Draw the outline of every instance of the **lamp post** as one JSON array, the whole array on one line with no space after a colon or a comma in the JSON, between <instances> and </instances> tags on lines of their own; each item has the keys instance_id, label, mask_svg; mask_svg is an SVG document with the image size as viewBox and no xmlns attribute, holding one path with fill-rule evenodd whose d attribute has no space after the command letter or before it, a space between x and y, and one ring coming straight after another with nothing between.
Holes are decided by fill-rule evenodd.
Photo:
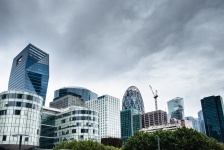
<instances>
[{"instance_id":1,"label":"lamp post","mask_svg":"<svg viewBox=\"0 0 224 150\"><path fill-rule=\"evenodd\" d=\"M160 140L159 136L157 136L158 148L158 150L160 150Z\"/></svg>"},{"instance_id":2,"label":"lamp post","mask_svg":"<svg viewBox=\"0 0 224 150\"><path fill-rule=\"evenodd\" d=\"M20 137L19 142L19 150L21 150L22 142L22 137L24 136L25 137L29 137L29 135L23 134L16 134L11 136L16 137L20 136L18 137Z\"/></svg>"}]
</instances>

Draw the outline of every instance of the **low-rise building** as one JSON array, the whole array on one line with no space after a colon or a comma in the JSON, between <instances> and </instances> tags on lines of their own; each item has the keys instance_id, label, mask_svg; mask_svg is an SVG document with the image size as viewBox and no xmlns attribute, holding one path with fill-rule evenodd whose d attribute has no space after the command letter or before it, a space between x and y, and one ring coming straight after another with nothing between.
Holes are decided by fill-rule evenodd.
<instances>
[{"instance_id":1,"label":"low-rise building","mask_svg":"<svg viewBox=\"0 0 224 150\"><path fill-rule=\"evenodd\" d=\"M182 120L170 119L168 123L166 124L161 125L157 126L151 126L147 128L143 128L141 131L152 133L150 132L154 132L158 130L176 130L178 128L184 127L188 128L192 128L192 122L189 120Z\"/></svg>"}]
</instances>

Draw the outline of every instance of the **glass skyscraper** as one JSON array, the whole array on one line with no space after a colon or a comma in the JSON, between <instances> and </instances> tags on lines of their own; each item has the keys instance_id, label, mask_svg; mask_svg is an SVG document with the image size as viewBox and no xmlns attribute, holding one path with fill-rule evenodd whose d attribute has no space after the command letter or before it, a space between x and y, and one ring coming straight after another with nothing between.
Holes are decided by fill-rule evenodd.
<instances>
[{"instance_id":1,"label":"glass skyscraper","mask_svg":"<svg viewBox=\"0 0 224 150\"><path fill-rule=\"evenodd\" d=\"M139 110L139 111L142 115L145 111L144 108L144 103L140 92L138 88L134 86L132 86L128 88L125 93L123 97L122 104L122 110L128 109L132 109L131 108Z\"/></svg>"},{"instance_id":2,"label":"glass skyscraper","mask_svg":"<svg viewBox=\"0 0 224 150\"><path fill-rule=\"evenodd\" d=\"M95 93L85 88L81 87L63 87L65 88L61 88L55 91L54 94L54 101L61 97L62 97L69 94L73 94L81 96L81 98L85 101L91 100L93 99L97 99L98 97L99 96Z\"/></svg>"},{"instance_id":3,"label":"glass skyscraper","mask_svg":"<svg viewBox=\"0 0 224 150\"><path fill-rule=\"evenodd\" d=\"M201 100L201 103L204 120L206 132L206 135L215 139L219 141L220 142L224 142L224 122L223 105L223 101L221 96L209 96L211 97L206 97Z\"/></svg>"},{"instance_id":4,"label":"glass skyscraper","mask_svg":"<svg viewBox=\"0 0 224 150\"><path fill-rule=\"evenodd\" d=\"M126 109L121 111L120 112L121 131L121 137L123 142L126 142L132 135L133 137L134 132L137 131L141 130L142 128L142 117L139 111L140 110L132 109Z\"/></svg>"},{"instance_id":5,"label":"glass skyscraper","mask_svg":"<svg viewBox=\"0 0 224 150\"><path fill-rule=\"evenodd\" d=\"M39 95L44 98L43 103L45 106L45 102L48 84L49 76L49 55L38 48L31 44L30 44L26 47L14 58L11 70L8 87L9 90L13 90L24 91L32 93Z\"/></svg>"},{"instance_id":6,"label":"glass skyscraper","mask_svg":"<svg viewBox=\"0 0 224 150\"><path fill-rule=\"evenodd\" d=\"M184 105L183 98L177 97L167 102L168 106L168 117L170 118L174 118L179 120L183 120L184 118Z\"/></svg>"},{"instance_id":7,"label":"glass skyscraper","mask_svg":"<svg viewBox=\"0 0 224 150\"><path fill-rule=\"evenodd\" d=\"M204 133L205 135L206 133L204 121L203 113L201 109L198 113L199 124L200 132Z\"/></svg>"}]
</instances>

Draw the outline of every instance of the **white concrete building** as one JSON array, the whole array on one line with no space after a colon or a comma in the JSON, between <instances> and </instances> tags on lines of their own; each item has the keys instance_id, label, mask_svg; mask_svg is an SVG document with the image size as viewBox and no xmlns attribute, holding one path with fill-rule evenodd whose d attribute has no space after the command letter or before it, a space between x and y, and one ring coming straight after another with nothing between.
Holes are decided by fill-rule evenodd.
<instances>
[{"instance_id":1,"label":"white concrete building","mask_svg":"<svg viewBox=\"0 0 224 150\"><path fill-rule=\"evenodd\" d=\"M119 99L109 95L105 95L98 97L98 99L86 101L86 107L88 107L97 110L99 113L99 138L105 138L110 137L121 138L120 119L120 101Z\"/></svg>"},{"instance_id":2,"label":"white concrete building","mask_svg":"<svg viewBox=\"0 0 224 150\"><path fill-rule=\"evenodd\" d=\"M22 149L28 149L34 147L38 147L39 145L40 132L41 118L41 114L43 99L42 97L31 93L19 91L8 91L0 93L0 149L10 149L14 150L20 148L18 147L20 140L20 135L22 135Z\"/></svg>"},{"instance_id":3,"label":"white concrete building","mask_svg":"<svg viewBox=\"0 0 224 150\"><path fill-rule=\"evenodd\" d=\"M79 140L91 140L99 142L98 133L98 112L95 110L84 107L76 106L70 106L70 107L62 109L57 109L53 108L43 107L42 118L41 131L40 144L40 148L45 149L50 149L52 148L60 142L64 141Z\"/></svg>"},{"instance_id":4,"label":"white concrete building","mask_svg":"<svg viewBox=\"0 0 224 150\"><path fill-rule=\"evenodd\" d=\"M148 132L150 132L148 133L154 132L158 130L176 130L178 128L184 127L189 128L193 128L192 123L192 121L188 120L183 120L171 119L170 118L169 123L163 125L155 126L151 126L147 128L143 128L141 131Z\"/></svg>"}]
</instances>

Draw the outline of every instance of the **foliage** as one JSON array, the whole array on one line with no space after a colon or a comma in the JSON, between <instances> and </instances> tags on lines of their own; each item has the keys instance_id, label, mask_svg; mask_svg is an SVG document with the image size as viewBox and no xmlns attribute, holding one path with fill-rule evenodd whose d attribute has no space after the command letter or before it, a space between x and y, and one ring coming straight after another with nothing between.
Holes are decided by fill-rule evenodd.
<instances>
[{"instance_id":1,"label":"foliage","mask_svg":"<svg viewBox=\"0 0 224 150\"><path fill-rule=\"evenodd\" d=\"M111 137L107 138L103 138L101 139L101 143L108 146L113 146L114 147L121 148L122 144L122 139L118 138L114 138Z\"/></svg>"},{"instance_id":2,"label":"foliage","mask_svg":"<svg viewBox=\"0 0 224 150\"><path fill-rule=\"evenodd\" d=\"M160 145L160 149L163 150L224 150L224 144L217 141L211 138L207 137L207 136L192 129L190 129L183 127L184 128L179 128L175 131L166 130L168 131L166 131L160 130L153 133L146 133L141 131L137 132L130 138L127 141L124 145L122 149L123 150L157 150L158 148L158 138L159 136Z\"/></svg>"},{"instance_id":3,"label":"foliage","mask_svg":"<svg viewBox=\"0 0 224 150\"><path fill-rule=\"evenodd\" d=\"M91 141L83 141L85 140L78 141L74 140L70 142L62 142L58 144L55 148L52 149L55 150L59 150L63 149L74 150L118 150L120 149L110 146L106 146L97 142Z\"/></svg>"}]
</instances>

